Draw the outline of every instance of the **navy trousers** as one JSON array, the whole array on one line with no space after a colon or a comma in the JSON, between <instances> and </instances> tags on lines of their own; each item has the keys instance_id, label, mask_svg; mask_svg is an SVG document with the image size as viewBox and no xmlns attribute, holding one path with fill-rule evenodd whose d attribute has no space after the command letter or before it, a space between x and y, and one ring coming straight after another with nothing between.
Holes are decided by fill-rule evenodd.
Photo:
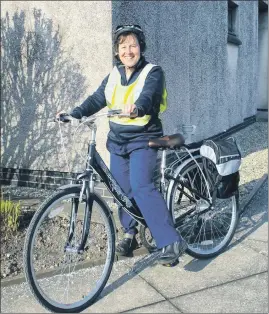
<instances>
[{"instance_id":1,"label":"navy trousers","mask_svg":"<svg viewBox=\"0 0 269 314\"><path fill-rule=\"evenodd\" d=\"M174 226L171 215L161 194L155 186L153 182L153 175L157 159L157 152L155 149L147 148L142 148L123 155L118 155L111 152L111 166L110 164L111 173L123 190L130 198L133 197L137 204L156 242L158 248L161 248L181 239L181 238ZM119 217L125 233L135 234L137 222L127 213L120 207L119 210Z\"/></svg>"}]
</instances>

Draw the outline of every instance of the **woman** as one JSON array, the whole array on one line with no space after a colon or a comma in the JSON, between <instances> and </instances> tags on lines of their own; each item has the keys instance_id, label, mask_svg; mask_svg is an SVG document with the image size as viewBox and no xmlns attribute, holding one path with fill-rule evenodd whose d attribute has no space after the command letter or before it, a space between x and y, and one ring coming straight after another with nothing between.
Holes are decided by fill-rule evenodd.
<instances>
[{"instance_id":1,"label":"woman","mask_svg":"<svg viewBox=\"0 0 269 314\"><path fill-rule=\"evenodd\" d=\"M131 114L130 118L111 117L109 122L110 128L107 143L107 148L111 154L110 167L112 174L127 195L134 200L140 209L155 240L158 248L163 250L159 262L163 264L170 263L176 260L186 249L186 244L174 227L172 219L162 196L155 187L153 181L153 173L156 166L157 151L148 146L148 139L155 137L159 137L163 135L162 125L158 114L166 109L166 93L164 75L161 67L148 63L143 56L146 46L144 33L139 25L122 25L117 27L114 36L114 50L117 63L110 74L104 79L100 87L79 106L73 109L72 116L79 119L83 116L90 116L107 106L111 109L121 109L124 114ZM137 246L135 235L137 231L136 227L137 223L123 209L119 207L119 217L124 230L124 237L117 246L116 251L118 255L128 256Z\"/></svg>"}]
</instances>

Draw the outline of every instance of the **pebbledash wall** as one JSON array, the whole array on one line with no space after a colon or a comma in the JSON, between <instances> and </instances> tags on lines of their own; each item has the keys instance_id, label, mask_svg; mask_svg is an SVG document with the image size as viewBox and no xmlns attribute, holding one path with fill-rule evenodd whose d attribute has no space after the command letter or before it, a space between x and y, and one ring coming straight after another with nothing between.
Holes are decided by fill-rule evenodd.
<instances>
[{"instance_id":1,"label":"pebbledash wall","mask_svg":"<svg viewBox=\"0 0 269 314\"><path fill-rule=\"evenodd\" d=\"M112 43L112 32L116 25L130 23L140 24L145 31L147 42L146 58L151 62L162 66L165 72L168 92L168 109L162 116L165 134L180 132L183 124L196 125L196 134L192 137L192 141L199 141L223 132L241 124L255 115L257 108L263 108L267 102L267 85L268 75L263 66L268 64L268 47L266 54L265 35L269 33L265 23L268 6L266 1L2 1L1 20L7 22L7 12L9 16L9 30L13 27L12 18L16 12L25 14L24 25L24 32L38 32L42 38L48 36L44 23L51 23L53 31L59 30L61 37L61 47L65 52L61 57L62 64L69 64L74 74L67 79L64 71L57 82L50 82L46 71L46 82L41 82L41 87L33 93L35 86L35 79L21 87L22 102L17 91L17 98L12 96L21 80L9 83L9 94L4 84L1 100L1 134L2 174L5 178L2 183L19 182L19 171L32 175L31 171L43 171L41 176L52 177L51 171L56 171L59 179L65 171L79 172L85 163L77 152L85 148L87 141L86 129L81 132L70 145L72 130L69 126L63 132L67 147L67 151L62 151L59 144L60 136L55 125L48 123L57 110L63 109L67 110L79 104L96 89L113 66ZM109 164L109 156L105 146L108 124L105 119L100 119L98 126L97 147L106 163ZM2 34L10 44L14 50L19 49L14 38L14 33L6 31L1 27ZM35 27L38 17L32 14L34 8L40 10L43 23L39 28ZM46 87L46 92L55 87L55 92L40 100L39 94L43 95ZM68 155L73 160L68 170L64 156ZM8 55L7 47L2 45L2 55ZM7 66L5 70L14 76L14 71ZM44 185L44 180L35 179L31 182L41 181ZM57 57L54 66L57 74ZM40 69L43 61L38 60ZM10 118L10 111L15 113ZM33 96L27 98L24 94ZM24 66L29 67L27 61ZM40 187L49 187L49 184Z\"/></svg>"}]
</instances>

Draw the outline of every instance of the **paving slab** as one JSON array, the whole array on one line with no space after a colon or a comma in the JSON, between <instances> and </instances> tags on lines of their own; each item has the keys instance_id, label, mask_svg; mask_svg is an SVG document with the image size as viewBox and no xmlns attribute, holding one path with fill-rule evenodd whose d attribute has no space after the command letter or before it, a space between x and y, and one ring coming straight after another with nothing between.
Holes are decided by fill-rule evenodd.
<instances>
[{"instance_id":1,"label":"paving slab","mask_svg":"<svg viewBox=\"0 0 269 314\"><path fill-rule=\"evenodd\" d=\"M154 304L151 304L147 306L143 306L126 312L124 313L181 313L171 302L167 301L162 301Z\"/></svg>"},{"instance_id":2,"label":"paving slab","mask_svg":"<svg viewBox=\"0 0 269 314\"><path fill-rule=\"evenodd\" d=\"M144 270L141 276L166 297L169 298L196 291L202 289L245 277L268 270L268 261L267 254L262 254L263 251L268 252L266 249L268 238L268 200L267 196L268 186L267 182L257 194L249 205L249 207L240 222L239 229L233 241L227 251L213 259L205 260L196 260L184 254L182 263L173 268L167 268L160 266L156 266L156 269L148 269Z\"/></svg>"},{"instance_id":3,"label":"paving slab","mask_svg":"<svg viewBox=\"0 0 269 314\"><path fill-rule=\"evenodd\" d=\"M98 301L92 306L85 310L85 313L99 313L122 312L138 306L143 306L165 300L157 291L135 273L130 271L130 267L123 261L115 262L114 264L113 270L109 280ZM4 287L1 293L1 313L44 313L49 312L41 306L38 303L32 295L26 282L21 284ZM53 293L57 294L58 293L57 289L61 289L61 287L53 287L54 282L54 278L44 279L49 282ZM77 285L74 293L83 293L79 290L83 289L83 280L80 280L81 284ZM85 273L84 280L90 280L92 275L87 275L87 270L80 270Z\"/></svg>"},{"instance_id":4,"label":"paving slab","mask_svg":"<svg viewBox=\"0 0 269 314\"><path fill-rule=\"evenodd\" d=\"M248 239L247 239L243 241L242 244L250 248L258 253L268 257L268 242L259 241Z\"/></svg>"},{"instance_id":5,"label":"paving slab","mask_svg":"<svg viewBox=\"0 0 269 314\"><path fill-rule=\"evenodd\" d=\"M263 212L258 214L253 215L250 217L242 217L238 226L234 238L232 242L238 242L238 240L248 238L254 239L258 241L268 241L268 214L267 212Z\"/></svg>"},{"instance_id":6,"label":"paving slab","mask_svg":"<svg viewBox=\"0 0 269 314\"><path fill-rule=\"evenodd\" d=\"M268 222L267 220L261 227L253 232L249 235L248 239L251 240L261 241L268 242ZM268 216L267 219L268 220Z\"/></svg>"},{"instance_id":7,"label":"paving slab","mask_svg":"<svg viewBox=\"0 0 269 314\"><path fill-rule=\"evenodd\" d=\"M146 255L143 257L137 257L135 258L137 262L130 268L124 260L116 263L117 270L114 267L112 275L109 280L98 301L85 311L85 313L100 313L123 312L133 308L139 307L165 300L166 299L138 275L146 268L152 267L152 260L154 260L153 256Z\"/></svg>"},{"instance_id":8,"label":"paving slab","mask_svg":"<svg viewBox=\"0 0 269 314\"><path fill-rule=\"evenodd\" d=\"M249 204L240 220L237 230L232 243L235 246L240 243L264 255L268 256L268 182L265 182L251 203Z\"/></svg>"},{"instance_id":9,"label":"paving slab","mask_svg":"<svg viewBox=\"0 0 269 314\"><path fill-rule=\"evenodd\" d=\"M128 281L118 288L111 292L107 295L99 300L94 304L82 313L120 313L136 307L146 305L158 301L165 300L162 296L146 282L139 277L135 277ZM112 281L116 279L113 275Z\"/></svg>"},{"instance_id":10,"label":"paving slab","mask_svg":"<svg viewBox=\"0 0 269 314\"><path fill-rule=\"evenodd\" d=\"M109 280L98 301L83 312L88 313L109 313L122 312L138 306L143 306L165 300L164 297L160 294L145 281L138 276L137 273L131 271L130 267L123 261L115 262L114 264L113 270ZM39 305L38 303L32 295L26 282L21 284L4 287L1 294L1 313L18 313L18 309L20 313L47 313L46 309ZM50 283L53 293L58 293L56 287L53 287L53 278L45 280L52 282ZM80 290L83 286L83 281L81 281L81 285L78 285L74 292L81 294ZM87 276L87 270L83 270L85 273L85 279L91 276Z\"/></svg>"},{"instance_id":11,"label":"paving slab","mask_svg":"<svg viewBox=\"0 0 269 314\"><path fill-rule=\"evenodd\" d=\"M183 255L183 262L173 268L169 268L158 265L153 268L145 270L139 275L164 296L166 298L170 298L220 284L225 282L242 278L254 274L266 271L268 267L267 257L254 251L243 245L239 244L214 259L206 260L196 260L187 255Z\"/></svg>"},{"instance_id":12,"label":"paving slab","mask_svg":"<svg viewBox=\"0 0 269 314\"><path fill-rule=\"evenodd\" d=\"M263 221L265 222L260 223L258 228L254 225L251 227L246 228L243 232L237 233L233 241L233 245L238 245L239 243L257 252L266 256L268 256L268 221ZM267 215L264 215L264 220L268 220L268 219Z\"/></svg>"},{"instance_id":13,"label":"paving slab","mask_svg":"<svg viewBox=\"0 0 269 314\"><path fill-rule=\"evenodd\" d=\"M40 305L32 295L29 288L27 283L23 283L18 285L13 285L9 287L1 289L1 313L50 313Z\"/></svg>"},{"instance_id":14,"label":"paving slab","mask_svg":"<svg viewBox=\"0 0 269 314\"><path fill-rule=\"evenodd\" d=\"M193 293L170 300L172 303L185 313L268 313L268 273L264 273L232 282L216 287L207 289Z\"/></svg>"}]
</instances>

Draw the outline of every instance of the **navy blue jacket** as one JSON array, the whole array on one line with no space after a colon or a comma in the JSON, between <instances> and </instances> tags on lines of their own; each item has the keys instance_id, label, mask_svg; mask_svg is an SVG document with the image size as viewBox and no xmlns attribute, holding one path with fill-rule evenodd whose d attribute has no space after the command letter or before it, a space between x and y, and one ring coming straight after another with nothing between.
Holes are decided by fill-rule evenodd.
<instances>
[{"instance_id":1,"label":"navy blue jacket","mask_svg":"<svg viewBox=\"0 0 269 314\"><path fill-rule=\"evenodd\" d=\"M149 138L158 137L163 135L162 125L158 116L161 102L164 83L164 75L161 67L157 66L152 68L147 77L142 91L139 98L134 102L138 109L138 116L151 115L151 118L148 124L144 126L124 125L117 124L110 121L110 131L108 135L108 143L113 142L116 144L126 144L131 141L140 142L146 142ZM97 112L106 106L105 89L109 75L108 75L96 91L91 95L79 106L73 109L71 113L72 116L79 119L83 116L89 116ZM116 64L121 75L121 83L123 86L127 86L131 84L135 81L142 70L148 63L143 56L137 64L135 70L127 82L124 66L120 63Z\"/></svg>"}]
</instances>

